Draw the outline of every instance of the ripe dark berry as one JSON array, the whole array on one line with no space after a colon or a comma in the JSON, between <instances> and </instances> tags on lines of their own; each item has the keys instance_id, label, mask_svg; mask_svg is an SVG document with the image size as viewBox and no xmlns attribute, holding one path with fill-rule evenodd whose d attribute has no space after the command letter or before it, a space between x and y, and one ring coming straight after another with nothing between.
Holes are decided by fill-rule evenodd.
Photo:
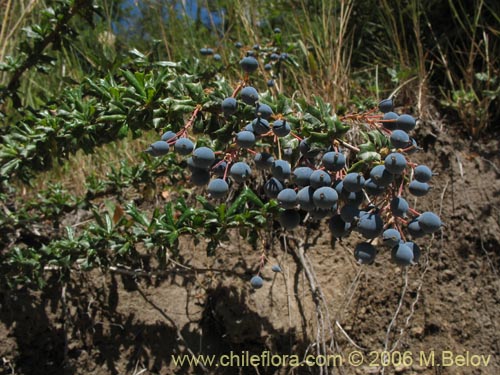
<instances>
[{"instance_id":1,"label":"ripe dark berry","mask_svg":"<svg viewBox=\"0 0 500 375\"><path fill-rule=\"evenodd\" d=\"M277 199L281 206L286 209L292 209L296 206L297 200L297 194L294 189L288 188L287 188L280 191L277 197Z\"/></svg>"},{"instance_id":2,"label":"ripe dark berry","mask_svg":"<svg viewBox=\"0 0 500 375\"><path fill-rule=\"evenodd\" d=\"M270 130L270 126L269 121L263 118L257 118L252 121L252 125L254 130L254 133L258 135L262 135L268 133Z\"/></svg>"},{"instance_id":3,"label":"ripe dark berry","mask_svg":"<svg viewBox=\"0 0 500 375\"><path fill-rule=\"evenodd\" d=\"M391 253L391 257L392 261L398 265L403 266L403 267L411 265L413 262L413 252L411 248L405 244L403 243L399 243L398 245L394 246Z\"/></svg>"},{"instance_id":4,"label":"ripe dark berry","mask_svg":"<svg viewBox=\"0 0 500 375\"><path fill-rule=\"evenodd\" d=\"M409 205L407 201L404 198L400 197L396 197L391 200L390 204L390 208L393 215L399 217L406 217L406 215L409 209Z\"/></svg>"},{"instance_id":5,"label":"ripe dark berry","mask_svg":"<svg viewBox=\"0 0 500 375\"><path fill-rule=\"evenodd\" d=\"M188 155L192 153L194 148L194 144L190 139L186 138L180 138L175 142L174 146L174 150L179 154L184 156Z\"/></svg>"},{"instance_id":6,"label":"ripe dark berry","mask_svg":"<svg viewBox=\"0 0 500 375\"><path fill-rule=\"evenodd\" d=\"M209 148L207 147L199 147L194 150L192 160L194 165L198 168L206 169L208 168L214 163L215 159L215 155L213 151Z\"/></svg>"},{"instance_id":7,"label":"ripe dark berry","mask_svg":"<svg viewBox=\"0 0 500 375\"><path fill-rule=\"evenodd\" d=\"M396 127L406 132L409 132L415 128L416 124L416 119L411 116L406 114L402 114L397 118L396 123Z\"/></svg>"},{"instance_id":8,"label":"ripe dark berry","mask_svg":"<svg viewBox=\"0 0 500 375\"><path fill-rule=\"evenodd\" d=\"M290 132L291 130L290 126L286 120L276 120L273 124L273 125L272 129L274 134L279 137L283 137L287 136Z\"/></svg>"},{"instance_id":9,"label":"ripe dark berry","mask_svg":"<svg viewBox=\"0 0 500 375\"><path fill-rule=\"evenodd\" d=\"M337 172L335 171L339 171L345 167L346 163L346 160L345 155L339 152L331 151L324 154L322 159L322 163L327 170Z\"/></svg>"},{"instance_id":10,"label":"ripe dark berry","mask_svg":"<svg viewBox=\"0 0 500 375\"><path fill-rule=\"evenodd\" d=\"M225 197L228 192L229 188L227 182L224 180L219 178L217 179L213 179L209 184L207 190L213 198L217 199Z\"/></svg>"},{"instance_id":11,"label":"ripe dark berry","mask_svg":"<svg viewBox=\"0 0 500 375\"><path fill-rule=\"evenodd\" d=\"M153 143L144 151L147 153L152 156L156 157L163 156L167 154L169 150L169 144L165 141L157 141Z\"/></svg>"},{"instance_id":12,"label":"ripe dark berry","mask_svg":"<svg viewBox=\"0 0 500 375\"><path fill-rule=\"evenodd\" d=\"M267 197L270 198L277 198L278 195L280 191L284 189L283 183L276 178L274 177L273 177L266 181L264 185L264 191Z\"/></svg>"},{"instance_id":13,"label":"ripe dark berry","mask_svg":"<svg viewBox=\"0 0 500 375\"><path fill-rule=\"evenodd\" d=\"M406 167L407 163L405 158L402 154L398 153L390 153L385 159L385 160L384 164L386 169L391 173L395 175L399 175L402 174Z\"/></svg>"},{"instance_id":14,"label":"ripe dark berry","mask_svg":"<svg viewBox=\"0 0 500 375\"><path fill-rule=\"evenodd\" d=\"M306 167L297 167L293 172L293 179L294 183L301 187L306 186L310 184L310 177L313 172L312 168Z\"/></svg>"},{"instance_id":15,"label":"ripe dark berry","mask_svg":"<svg viewBox=\"0 0 500 375\"><path fill-rule=\"evenodd\" d=\"M431 188L428 183L422 182L416 181L418 180L414 180L409 183L408 188L410 193L415 196L420 197L424 196L429 192Z\"/></svg>"},{"instance_id":16,"label":"ripe dark berry","mask_svg":"<svg viewBox=\"0 0 500 375\"><path fill-rule=\"evenodd\" d=\"M398 230L391 228L386 230L385 230L382 235L383 243L385 246L393 247L400 243L401 239L401 235Z\"/></svg>"},{"instance_id":17,"label":"ripe dark berry","mask_svg":"<svg viewBox=\"0 0 500 375\"><path fill-rule=\"evenodd\" d=\"M259 97L257 90L253 87L249 86L245 86L241 91L240 95L243 102L249 105L254 105L258 101Z\"/></svg>"},{"instance_id":18,"label":"ripe dark berry","mask_svg":"<svg viewBox=\"0 0 500 375\"><path fill-rule=\"evenodd\" d=\"M236 162L230 167L230 171L229 172L231 177L237 182L242 183L251 176L251 170L249 166L244 162Z\"/></svg>"},{"instance_id":19,"label":"ripe dark berry","mask_svg":"<svg viewBox=\"0 0 500 375\"><path fill-rule=\"evenodd\" d=\"M357 225L357 231L362 234L365 238L370 239L374 238L378 236L382 233L383 229L383 222L379 214L369 213L364 215L360 215Z\"/></svg>"},{"instance_id":20,"label":"ripe dark berry","mask_svg":"<svg viewBox=\"0 0 500 375\"><path fill-rule=\"evenodd\" d=\"M310 177L310 183L311 187L315 189L321 187L326 186L330 186L331 184L331 178L329 174L326 171L322 170L314 170Z\"/></svg>"},{"instance_id":21,"label":"ripe dark berry","mask_svg":"<svg viewBox=\"0 0 500 375\"><path fill-rule=\"evenodd\" d=\"M360 209L355 205L351 204L346 204L341 208L340 213L340 215L343 221L350 223L353 221L357 218L359 218L360 213Z\"/></svg>"},{"instance_id":22,"label":"ripe dark berry","mask_svg":"<svg viewBox=\"0 0 500 375\"><path fill-rule=\"evenodd\" d=\"M221 107L224 114L224 116L228 117L236 113L237 111L237 103L236 99L232 97L228 97L223 100Z\"/></svg>"},{"instance_id":23,"label":"ripe dark berry","mask_svg":"<svg viewBox=\"0 0 500 375\"><path fill-rule=\"evenodd\" d=\"M420 165L415 168L414 172L414 176L415 180L425 183L431 180L433 174L430 168L424 165Z\"/></svg>"},{"instance_id":24,"label":"ripe dark berry","mask_svg":"<svg viewBox=\"0 0 500 375\"><path fill-rule=\"evenodd\" d=\"M161 136L161 140L164 141L172 141L177 140L177 136L175 132L171 131L167 131Z\"/></svg>"},{"instance_id":25,"label":"ripe dark berry","mask_svg":"<svg viewBox=\"0 0 500 375\"><path fill-rule=\"evenodd\" d=\"M275 160L272 165L271 168L271 172L273 176L282 181L286 179L290 178L291 172L291 166L289 162L285 160Z\"/></svg>"},{"instance_id":26,"label":"ripe dark berry","mask_svg":"<svg viewBox=\"0 0 500 375\"><path fill-rule=\"evenodd\" d=\"M208 184L210 180L210 174L207 170L198 168L193 168L192 171L191 179L190 180L193 185L200 186L204 186Z\"/></svg>"},{"instance_id":27,"label":"ripe dark berry","mask_svg":"<svg viewBox=\"0 0 500 375\"><path fill-rule=\"evenodd\" d=\"M345 236L349 234L351 228L351 224L349 222L345 222L341 217L340 215L335 215L333 216L332 216L329 222L329 228L332 234L335 238L340 238Z\"/></svg>"},{"instance_id":28,"label":"ripe dark berry","mask_svg":"<svg viewBox=\"0 0 500 375\"><path fill-rule=\"evenodd\" d=\"M395 130L397 127L396 120L397 120L399 116L397 113L393 112L388 112L386 113L385 113L381 122L382 122L383 127L389 130Z\"/></svg>"},{"instance_id":29,"label":"ripe dark berry","mask_svg":"<svg viewBox=\"0 0 500 375\"><path fill-rule=\"evenodd\" d=\"M373 263L376 256L376 248L371 244L367 242L363 242L356 245L354 252L355 259L361 264L369 264Z\"/></svg>"},{"instance_id":30,"label":"ripe dark berry","mask_svg":"<svg viewBox=\"0 0 500 375\"><path fill-rule=\"evenodd\" d=\"M270 154L268 153L263 152L255 154L254 159L255 164L257 169L270 169L274 161L274 157Z\"/></svg>"},{"instance_id":31,"label":"ripe dark berry","mask_svg":"<svg viewBox=\"0 0 500 375\"><path fill-rule=\"evenodd\" d=\"M236 142L239 147L248 149L249 148L253 147L256 141L256 137L255 137L254 133L244 130L236 134Z\"/></svg>"},{"instance_id":32,"label":"ripe dark berry","mask_svg":"<svg viewBox=\"0 0 500 375\"><path fill-rule=\"evenodd\" d=\"M387 170L384 165L378 165L374 167L373 167L371 171L370 172L370 177L373 181L373 182L379 186L384 187L388 186L394 179L394 175Z\"/></svg>"},{"instance_id":33,"label":"ripe dark berry","mask_svg":"<svg viewBox=\"0 0 500 375\"><path fill-rule=\"evenodd\" d=\"M347 174L343 180L343 188L345 191L352 192L357 192L361 191L364 185L365 181L363 175L358 173L353 172L348 174Z\"/></svg>"},{"instance_id":34,"label":"ripe dark berry","mask_svg":"<svg viewBox=\"0 0 500 375\"><path fill-rule=\"evenodd\" d=\"M392 132L392 133L390 137L390 140L392 144L395 148L403 148L407 147L410 141L410 139L408 135L405 131L397 129Z\"/></svg>"},{"instance_id":35,"label":"ripe dark berry","mask_svg":"<svg viewBox=\"0 0 500 375\"><path fill-rule=\"evenodd\" d=\"M256 107L256 115L257 117L261 117L264 119L269 120L272 115L273 115L273 111L271 107L269 105L262 103L258 103Z\"/></svg>"},{"instance_id":36,"label":"ripe dark berry","mask_svg":"<svg viewBox=\"0 0 500 375\"><path fill-rule=\"evenodd\" d=\"M258 69L258 62L255 58L251 56L246 56L248 57L244 57L240 62L240 65L243 70L248 73L251 73Z\"/></svg>"},{"instance_id":37,"label":"ripe dark berry","mask_svg":"<svg viewBox=\"0 0 500 375\"><path fill-rule=\"evenodd\" d=\"M260 276L256 275L257 276L253 276L250 281L251 285L254 289L260 289L263 285L263 280Z\"/></svg>"},{"instance_id":38,"label":"ripe dark berry","mask_svg":"<svg viewBox=\"0 0 500 375\"><path fill-rule=\"evenodd\" d=\"M338 199L338 195L336 191L332 188L328 186L324 186L315 190L313 194L313 201L316 207L323 209L330 209L336 203Z\"/></svg>"},{"instance_id":39,"label":"ripe dark berry","mask_svg":"<svg viewBox=\"0 0 500 375\"><path fill-rule=\"evenodd\" d=\"M428 234L433 233L440 229L442 225L442 223L439 217L435 213L431 212L423 212L417 219L420 227L424 233Z\"/></svg>"},{"instance_id":40,"label":"ripe dark berry","mask_svg":"<svg viewBox=\"0 0 500 375\"><path fill-rule=\"evenodd\" d=\"M297 196L297 202L302 210L309 211L315 209L315 205L313 201L313 198L314 190L311 186L307 186L298 191Z\"/></svg>"},{"instance_id":41,"label":"ripe dark berry","mask_svg":"<svg viewBox=\"0 0 500 375\"><path fill-rule=\"evenodd\" d=\"M387 113L393 110L394 108L394 104L392 99L384 99L379 103L378 107L381 112L386 113Z\"/></svg>"},{"instance_id":42,"label":"ripe dark berry","mask_svg":"<svg viewBox=\"0 0 500 375\"><path fill-rule=\"evenodd\" d=\"M291 230L298 226L300 223L300 215L298 211L290 209L289 209L280 213L279 217L279 221L282 227L287 230Z\"/></svg>"}]
</instances>

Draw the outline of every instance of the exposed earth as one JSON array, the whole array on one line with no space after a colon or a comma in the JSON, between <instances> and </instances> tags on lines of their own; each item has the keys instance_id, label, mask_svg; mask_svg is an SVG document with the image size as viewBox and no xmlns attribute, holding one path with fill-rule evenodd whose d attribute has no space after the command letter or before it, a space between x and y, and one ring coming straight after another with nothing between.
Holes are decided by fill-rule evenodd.
<instances>
[{"instance_id":1,"label":"exposed earth","mask_svg":"<svg viewBox=\"0 0 500 375\"><path fill-rule=\"evenodd\" d=\"M381 373L380 368L369 363L381 364L380 352L395 347L396 352L412 354L410 363L395 363L385 369L385 374L500 374L500 147L498 134L474 143L452 128L438 128L421 125L417 138L425 150L415 157L439 174L433 177L431 195L411 202L418 211L431 210L439 214L446 226L433 236L417 240L423 251L419 264L408 269L406 288L404 271L390 262L390 251L381 251L374 265L360 267L351 254L358 237L354 234L344 241L333 243L325 222L309 233L300 230L288 236L286 252L276 230L268 250L269 264L263 269L264 287L253 291L249 282L258 266L261 249L254 250L234 232L230 243L221 244L215 258L206 257L204 245L184 240L181 249L182 265L173 265L166 275L154 276L139 274L134 277L118 270L83 272L75 270L71 282L63 286L54 279L42 293L25 290L0 294L0 374L203 374L201 366L175 366L170 355L188 352L219 355L246 351L259 355L266 350L276 354L297 354L301 360L306 352L315 353L318 334L334 341L330 352L346 357L356 349L367 358L362 366L354 367L346 363L334 369L335 373L348 374ZM210 374L296 374L319 373L319 368L297 367L207 367ZM452 354L454 364L461 364L459 356L476 355L489 360L488 364L446 367ZM273 273L270 266L279 262L284 273ZM307 274L300 265L304 262L311 265ZM424 361L434 354L434 366ZM320 288L312 295L311 282ZM301 250L300 244L303 239L308 240ZM318 310L323 316L318 323Z\"/></svg>"}]
</instances>

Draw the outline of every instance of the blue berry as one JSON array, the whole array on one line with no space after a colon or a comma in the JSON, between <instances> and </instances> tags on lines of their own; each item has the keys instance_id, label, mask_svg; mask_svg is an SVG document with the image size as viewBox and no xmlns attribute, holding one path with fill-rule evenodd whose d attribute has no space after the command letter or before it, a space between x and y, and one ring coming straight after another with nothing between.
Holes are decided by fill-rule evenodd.
<instances>
[{"instance_id":1,"label":"blue berry","mask_svg":"<svg viewBox=\"0 0 500 375\"><path fill-rule=\"evenodd\" d=\"M409 241L404 243L406 244L405 245L409 247L412 251L413 255L413 263L418 263L419 259L420 259L421 253L419 246L413 242Z\"/></svg>"},{"instance_id":2,"label":"blue berry","mask_svg":"<svg viewBox=\"0 0 500 375\"><path fill-rule=\"evenodd\" d=\"M210 174L207 170L198 168L193 168L195 169L192 169L191 179L190 180L193 185L199 186L203 186L208 184L210 180Z\"/></svg>"},{"instance_id":3,"label":"blue berry","mask_svg":"<svg viewBox=\"0 0 500 375\"><path fill-rule=\"evenodd\" d=\"M257 169L270 169L274 161L274 157L270 154L268 153L263 152L255 154L254 159L255 164Z\"/></svg>"},{"instance_id":4,"label":"blue berry","mask_svg":"<svg viewBox=\"0 0 500 375\"><path fill-rule=\"evenodd\" d=\"M310 141L306 138L305 138L299 142L299 150L302 155L307 155L311 148L309 142Z\"/></svg>"},{"instance_id":5,"label":"blue berry","mask_svg":"<svg viewBox=\"0 0 500 375\"><path fill-rule=\"evenodd\" d=\"M392 248L393 247L400 243L401 239L401 235L398 230L391 228L386 230L382 233L383 243L383 244Z\"/></svg>"},{"instance_id":6,"label":"blue berry","mask_svg":"<svg viewBox=\"0 0 500 375\"><path fill-rule=\"evenodd\" d=\"M397 118L396 123L396 127L406 132L409 132L415 128L416 124L416 119L411 116L406 114L402 114Z\"/></svg>"},{"instance_id":7,"label":"blue berry","mask_svg":"<svg viewBox=\"0 0 500 375\"><path fill-rule=\"evenodd\" d=\"M204 169L208 168L214 163L215 159L215 155L213 151L209 148L207 147L199 147L194 150L192 159L194 166Z\"/></svg>"},{"instance_id":8,"label":"blue berry","mask_svg":"<svg viewBox=\"0 0 500 375\"><path fill-rule=\"evenodd\" d=\"M407 163L405 157L400 153L391 153L385 158L385 162L384 163L385 167L391 174L398 175L402 174L406 167Z\"/></svg>"},{"instance_id":9,"label":"blue berry","mask_svg":"<svg viewBox=\"0 0 500 375\"><path fill-rule=\"evenodd\" d=\"M201 48L200 50L200 54L204 56L212 55L214 52L212 48Z\"/></svg>"},{"instance_id":10,"label":"blue berry","mask_svg":"<svg viewBox=\"0 0 500 375\"><path fill-rule=\"evenodd\" d=\"M369 179L365 181L364 188L368 195L377 196L385 192L385 187L377 185L370 177Z\"/></svg>"},{"instance_id":11,"label":"blue berry","mask_svg":"<svg viewBox=\"0 0 500 375\"><path fill-rule=\"evenodd\" d=\"M373 213L368 213L364 215L360 215L357 225L357 231L362 234L365 238L370 239L374 238L378 236L382 233L383 229L383 222L379 214Z\"/></svg>"},{"instance_id":12,"label":"blue berry","mask_svg":"<svg viewBox=\"0 0 500 375\"><path fill-rule=\"evenodd\" d=\"M360 210L356 205L350 204L346 204L341 208L340 213L340 215L343 221L349 223L350 223L355 220L354 219L358 218L360 214Z\"/></svg>"},{"instance_id":13,"label":"blue berry","mask_svg":"<svg viewBox=\"0 0 500 375\"><path fill-rule=\"evenodd\" d=\"M261 117L267 120L269 120L273 114L273 112L272 108L268 105L263 103L259 103L256 107L256 116Z\"/></svg>"},{"instance_id":14,"label":"blue berry","mask_svg":"<svg viewBox=\"0 0 500 375\"><path fill-rule=\"evenodd\" d=\"M388 171L384 165L378 165L374 167L373 167L370 172L370 177L374 183L381 187L385 187L389 185L394 179L394 175Z\"/></svg>"},{"instance_id":15,"label":"blue berry","mask_svg":"<svg viewBox=\"0 0 500 375\"><path fill-rule=\"evenodd\" d=\"M435 213L431 212L423 212L417 219L420 227L424 233L428 234L433 233L440 229L442 225L442 223L439 217Z\"/></svg>"},{"instance_id":16,"label":"blue berry","mask_svg":"<svg viewBox=\"0 0 500 375\"><path fill-rule=\"evenodd\" d=\"M247 86L242 89L240 93L241 99L243 102L249 105L255 105L259 98L259 95L257 91L254 87L250 86Z\"/></svg>"},{"instance_id":17,"label":"blue berry","mask_svg":"<svg viewBox=\"0 0 500 375\"><path fill-rule=\"evenodd\" d=\"M228 117L236 113L237 111L237 103L236 99L232 97L228 97L223 100L221 107L224 114L224 116Z\"/></svg>"},{"instance_id":18,"label":"blue berry","mask_svg":"<svg viewBox=\"0 0 500 375\"><path fill-rule=\"evenodd\" d=\"M298 191L297 196L297 201L299 204L301 209L307 211L311 211L315 209L315 205L313 201L313 198L314 190L311 186L307 186Z\"/></svg>"},{"instance_id":19,"label":"blue berry","mask_svg":"<svg viewBox=\"0 0 500 375\"><path fill-rule=\"evenodd\" d=\"M248 57L244 57L240 62L240 65L243 70L248 73L251 73L258 69L258 62L255 58L251 56L246 56Z\"/></svg>"},{"instance_id":20,"label":"blue berry","mask_svg":"<svg viewBox=\"0 0 500 375\"><path fill-rule=\"evenodd\" d=\"M417 197L421 197L426 195L430 190L431 188L429 184L424 182L416 181L418 180L414 180L410 182L408 186L409 192L413 195Z\"/></svg>"},{"instance_id":21,"label":"blue berry","mask_svg":"<svg viewBox=\"0 0 500 375\"><path fill-rule=\"evenodd\" d=\"M408 232L412 237L417 238L423 237L425 234L421 228L417 218L414 219L408 223L407 228Z\"/></svg>"},{"instance_id":22,"label":"blue berry","mask_svg":"<svg viewBox=\"0 0 500 375\"><path fill-rule=\"evenodd\" d=\"M332 171L334 172L339 171L345 167L346 163L346 159L344 155L345 154L340 153L340 152L331 151L324 154L322 159L322 163L327 170Z\"/></svg>"},{"instance_id":23,"label":"blue berry","mask_svg":"<svg viewBox=\"0 0 500 375\"><path fill-rule=\"evenodd\" d=\"M256 139L255 134L249 131L243 130L236 134L236 142L239 147L247 149L252 147L255 145Z\"/></svg>"},{"instance_id":24,"label":"blue berry","mask_svg":"<svg viewBox=\"0 0 500 375\"><path fill-rule=\"evenodd\" d=\"M237 182L242 183L251 176L251 170L249 166L244 162L236 162L230 167L230 171L229 172L231 177Z\"/></svg>"},{"instance_id":25,"label":"blue berry","mask_svg":"<svg viewBox=\"0 0 500 375\"><path fill-rule=\"evenodd\" d=\"M413 262L413 257L414 257L412 249L410 247L403 243L399 243L398 245L394 246L391 253L391 257L392 261L398 265L405 267L411 265Z\"/></svg>"},{"instance_id":26,"label":"blue berry","mask_svg":"<svg viewBox=\"0 0 500 375\"><path fill-rule=\"evenodd\" d=\"M337 203L338 195L336 191L332 188L328 186L324 186L315 190L313 194L313 201L316 207L323 209L330 209L333 205Z\"/></svg>"},{"instance_id":27,"label":"blue berry","mask_svg":"<svg viewBox=\"0 0 500 375\"><path fill-rule=\"evenodd\" d=\"M406 215L409 209L409 205L407 201L404 198L400 197L396 197L391 200L390 204L390 208L393 215L399 217L406 217Z\"/></svg>"},{"instance_id":28,"label":"blue berry","mask_svg":"<svg viewBox=\"0 0 500 375\"><path fill-rule=\"evenodd\" d=\"M315 189L324 186L330 186L331 184L331 179L330 175L326 172L322 170L314 170L310 177L310 183L311 187Z\"/></svg>"},{"instance_id":29,"label":"blue berry","mask_svg":"<svg viewBox=\"0 0 500 375\"><path fill-rule=\"evenodd\" d=\"M260 289L263 285L263 280L260 276L256 275L257 276L253 276L250 281L251 285L254 289Z\"/></svg>"},{"instance_id":30,"label":"blue berry","mask_svg":"<svg viewBox=\"0 0 500 375\"><path fill-rule=\"evenodd\" d=\"M296 206L297 200L297 194L294 189L288 188L287 188L280 191L277 197L277 199L281 206L286 209L292 209Z\"/></svg>"},{"instance_id":31,"label":"blue berry","mask_svg":"<svg viewBox=\"0 0 500 375\"><path fill-rule=\"evenodd\" d=\"M254 130L254 133L258 135L262 135L268 133L270 130L270 125L268 121L266 119L258 117L252 121L252 125Z\"/></svg>"},{"instance_id":32,"label":"blue berry","mask_svg":"<svg viewBox=\"0 0 500 375\"><path fill-rule=\"evenodd\" d=\"M188 155L192 153L194 148L194 144L190 139L186 138L180 138L175 142L174 146L174 150L179 154L184 156Z\"/></svg>"},{"instance_id":33,"label":"blue berry","mask_svg":"<svg viewBox=\"0 0 500 375\"><path fill-rule=\"evenodd\" d=\"M147 153L152 156L156 157L163 156L167 154L169 150L169 144L165 141L157 141L153 143L144 151Z\"/></svg>"},{"instance_id":34,"label":"blue berry","mask_svg":"<svg viewBox=\"0 0 500 375\"><path fill-rule=\"evenodd\" d=\"M383 127L389 130L393 130L397 129L397 125L396 122L399 116L397 113L392 112L388 112L386 113L385 113L381 122L382 122Z\"/></svg>"},{"instance_id":35,"label":"blue berry","mask_svg":"<svg viewBox=\"0 0 500 375\"><path fill-rule=\"evenodd\" d=\"M425 183L431 180L433 174L430 168L424 165L418 165L414 170L414 176L415 180Z\"/></svg>"},{"instance_id":36,"label":"blue berry","mask_svg":"<svg viewBox=\"0 0 500 375\"><path fill-rule=\"evenodd\" d=\"M300 223L300 215L298 211L290 209L289 209L280 213L279 217L279 221L281 225L284 229L289 230L293 229L299 225Z\"/></svg>"},{"instance_id":37,"label":"blue berry","mask_svg":"<svg viewBox=\"0 0 500 375\"><path fill-rule=\"evenodd\" d=\"M266 181L264 185L264 191L267 197L270 198L277 198L279 192L283 190L284 188L283 183L274 177L273 177Z\"/></svg>"},{"instance_id":38,"label":"blue berry","mask_svg":"<svg viewBox=\"0 0 500 375\"><path fill-rule=\"evenodd\" d=\"M272 165L271 168L271 172L273 176L282 181L289 178L291 174L291 166L289 162L285 160L275 160Z\"/></svg>"},{"instance_id":39,"label":"blue berry","mask_svg":"<svg viewBox=\"0 0 500 375\"><path fill-rule=\"evenodd\" d=\"M365 181L365 180L362 174L353 172L346 175L343 180L343 188L345 191L352 192L357 192L361 191L364 185Z\"/></svg>"},{"instance_id":40,"label":"blue berry","mask_svg":"<svg viewBox=\"0 0 500 375\"><path fill-rule=\"evenodd\" d=\"M340 238L344 237L350 233L351 225L349 222L345 222L340 215L335 215L333 216L332 216L329 222L329 228L332 234L335 238Z\"/></svg>"},{"instance_id":41,"label":"blue berry","mask_svg":"<svg viewBox=\"0 0 500 375\"><path fill-rule=\"evenodd\" d=\"M398 129L393 131L390 137L390 140L392 144L395 148L403 148L407 147L410 141L409 135L404 131Z\"/></svg>"},{"instance_id":42,"label":"blue berry","mask_svg":"<svg viewBox=\"0 0 500 375\"><path fill-rule=\"evenodd\" d=\"M272 269L273 272L277 273L281 273L282 271L281 267L278 265L273 265L271 269Z\"/></svg>"},{"instance_id":43,"label":"blue berry","mask_svg":"<svg viewBox=\"0 0 500 375\"><path fill-rule=\"evenodd\" d=\"M394 108L394 104L392 99L384 99L379 103L378 107L381 112L386 113L387 113L393 110Z\"/></svg>"},{"instance_id":44,"label":"blue berry","mask_svg":"<svg viewBox=\"0 0 500 375\"><path fill-rule=\"evenodd\" d=\"M287 136L290 132L291 130L290 126L286 120L276 120L273 124L273 125L272 129L274 134L279 137L283 137Z\"/></svg>"},{"instance_id":45,"label":"blue berry","mask_svg":"<svg viewBox=\"0 0 500 375\"><path fill-rule=\"evenodd\" d=\"M218 178L217 179L213 179L209 184L207 190L211 196L215 199L223 198L228 193L229 187L226 181L222 179Z\"/></svg>"},{"instance_id":46,"label":"blue berry","mask_svg":"<svg viewBox=\"0 0 500 375\"><path fill-rule=\"evenodd\" d=\"M367 242L363 242L356 245L354 252L355 259L361 264L370 264L374 262L377 252L376 253L376 248L371 244Z\"/></svg>"},{"instance_id":47,"label":"blue berry","mask_svg":"<svg viewBox=\"0 0 500 375\"><path fill-rule=\"evenodd\" d=\"M293 179L294 183L301 187L306 186L310 184L310 177L313 172L313 170L309 167L298 167L294 169L293 174Z\"/></svg>"},{"instance_id":48,"label":"blue berry","mask_svg":"<svg viewBox=\"0 0 500 375\"><path fill-rule=\"evenodd\" d=\"M171 131L167 131L161 136L161 140L166 142L167 141L172 141L177 140L177 136L175 132Z\"/></svg>"}]
</instances>

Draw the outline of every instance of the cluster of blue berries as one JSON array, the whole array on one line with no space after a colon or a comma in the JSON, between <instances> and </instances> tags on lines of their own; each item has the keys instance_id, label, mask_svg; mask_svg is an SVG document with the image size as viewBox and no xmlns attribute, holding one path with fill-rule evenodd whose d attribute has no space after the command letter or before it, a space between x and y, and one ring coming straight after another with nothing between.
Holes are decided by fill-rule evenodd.
<instances>
[{"instance_id":1,"label":"cluster of blue berries","mask_svg":"<svg viewBox=\"0 0 500 375\"><path fill-rule=\"evenodd\" d=\"M412 240L438 231L442 225L440 218L433 212L420 213L413 209L403 195L407 191L416 198L426 195L432 187L428 184L434 174L429 167L412 163L409 156L420 149L410 134L416 126L415 118L407 114L396 114L393 99L384 99L377 108L362 118L388 139L388 147L380 151L381 160L365 163L362 171L351 171L360 150L341 139L336 139L329 145L312 153L313 144L309 139L301 137L282 114L275 114L270 106L259 101L259 92L246 80L235 91L221 102L221 114L228 121L247 105L255 108L255 117L234 135L233 142L223 151L215 151L205 146L197 147L188 136L189 125L184 127L179 133L167 132L145 151L153 156L165 155L172 147L178 154L188 157L187 164L191 172L191 183L198 186L206 186L209 196L216 200L226 198L233 184L244 184L258 177L263 177L263 194L269 199L276 199L282 209L277 219L284 230L293 230L306 221L327 219L332 236L338 239L345 238L355 231L366 240L355 246L354 257L361 264L370 264L374 262L377 252L376 241L391 250L393 263L404 267L417 263L421 255L420 247ZM259 69L259 62L251 52L240 60L241 69L248 75ZM282 139L297 141L298 155L294 160L283 152L280 147ZM262 278L257 273L250 282L255 289L262 286ZM267 57L270 61L278 61L283 57L271 55ZM281 272L280 266L274 266L272 271ZM275 147L261 146L275 143ZM212 54L206 51L201 54Z\"/></svg>"}]
</instances>

